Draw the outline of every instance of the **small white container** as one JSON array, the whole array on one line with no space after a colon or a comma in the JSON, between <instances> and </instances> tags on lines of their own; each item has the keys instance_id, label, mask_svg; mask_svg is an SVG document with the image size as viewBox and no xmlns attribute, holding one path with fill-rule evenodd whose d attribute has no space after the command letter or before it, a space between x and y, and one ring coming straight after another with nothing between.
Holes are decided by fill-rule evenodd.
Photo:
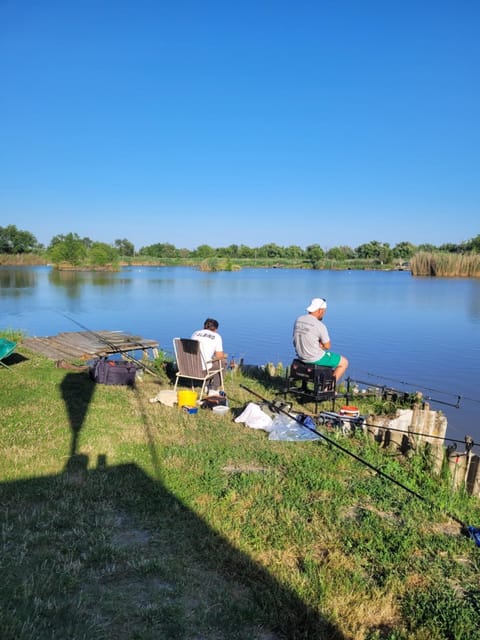
<instances>
[{"instance_id":1,"label":"small white container","mask_svg":"<svg viewBox=\"0 0 480 640\"><path fill-rule=\"evenodd\" d=\"M218 405L214 407L213 406L212 410L214 413L222 415L226 414L229 410L229 407L224 405Z\"/></svg>"}]
</instances>

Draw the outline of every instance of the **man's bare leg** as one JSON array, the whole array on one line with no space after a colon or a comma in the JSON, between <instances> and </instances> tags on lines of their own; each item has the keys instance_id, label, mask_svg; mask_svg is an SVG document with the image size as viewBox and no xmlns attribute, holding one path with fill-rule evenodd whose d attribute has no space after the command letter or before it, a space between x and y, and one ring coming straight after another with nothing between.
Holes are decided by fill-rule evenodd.
<instances>
[{"instance_id":1,"label":"man's bare leg","mask_svg":"<svg viewBox=\"0 0 480 640\"><path fill-rule=\"evenodd\" d=\"M344 374L349 364L348 360L343 356L342 355L339 364L335 369L333 374L335 378L337 383L338 383L341 378Z\"/></svg>"}]
</instances>

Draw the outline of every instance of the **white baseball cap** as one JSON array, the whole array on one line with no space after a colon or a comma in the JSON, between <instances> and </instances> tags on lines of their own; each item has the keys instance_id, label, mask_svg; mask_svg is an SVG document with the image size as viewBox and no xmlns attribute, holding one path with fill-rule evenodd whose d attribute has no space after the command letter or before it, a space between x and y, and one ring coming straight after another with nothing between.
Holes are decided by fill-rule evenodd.
<instances>
[{"instance_id":1,"label":"white baseball cap","mask_svg":"<svg viewBox=\"0 0 480 640\"><path fill-rule=\"evenodd\" d=\"M325 309L327 308L327 304L326 299L322 298L313 298L309 306L305 309L309 312L314 312L320 309Z\"/></svg>"}]
</instances>

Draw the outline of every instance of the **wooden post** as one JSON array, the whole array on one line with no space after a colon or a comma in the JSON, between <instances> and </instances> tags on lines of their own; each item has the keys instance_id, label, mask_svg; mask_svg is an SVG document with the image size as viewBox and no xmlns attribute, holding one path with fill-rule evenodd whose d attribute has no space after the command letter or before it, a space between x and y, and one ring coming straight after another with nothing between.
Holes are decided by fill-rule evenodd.
<instances>
[{"instance_id":1,"label":"wooden post","mask_svg":"<svg viewBox=\"0 0 480 640\"><path fill-rule=\"evenodd\" d=\"M455 491L457 489L465 483L467 467L467 457L465 453L452 452L448 458L448 464L451 472L452 480L452 487Z\"/></svg>"},{"instance_id":2,"label":"wooden post","mask_svg":"<svg viewBox=\"0 0 480 640\"><path fill-rule=\"evenodd\" d=\"M470 454L468 467L466 475L466 489L468 494L475 496L480 496L480 456L476 454Z\"/></svg>"}]
</instances>

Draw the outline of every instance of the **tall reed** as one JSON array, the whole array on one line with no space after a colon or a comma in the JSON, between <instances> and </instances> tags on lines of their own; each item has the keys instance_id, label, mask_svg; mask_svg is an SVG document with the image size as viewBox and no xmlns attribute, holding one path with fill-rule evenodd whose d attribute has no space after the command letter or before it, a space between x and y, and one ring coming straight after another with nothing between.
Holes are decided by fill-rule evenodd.
<instances>
[{"instance_id":1,"label":"tall reed","mask_svg":"<svg viewBox=\"0 0 480 640\"><path fill-rule=\"evenodd\" d=\"M480 277L480 254L455 254L440 252L420 252L411 259L411 273L415 276L461 277Z\"/></svg>"},{"instance_id":2,"label":"tall reed","mask_svg":"<svg viewBox=\"0 0 480 640\"><path fill-rule=\"evenodd\" d=\"M44 265L48 262L45 257L38 254L28 253L24 253L20 254L0 254L0 265L25 266L29 266Z\"/></svg>"}]
</instances>

